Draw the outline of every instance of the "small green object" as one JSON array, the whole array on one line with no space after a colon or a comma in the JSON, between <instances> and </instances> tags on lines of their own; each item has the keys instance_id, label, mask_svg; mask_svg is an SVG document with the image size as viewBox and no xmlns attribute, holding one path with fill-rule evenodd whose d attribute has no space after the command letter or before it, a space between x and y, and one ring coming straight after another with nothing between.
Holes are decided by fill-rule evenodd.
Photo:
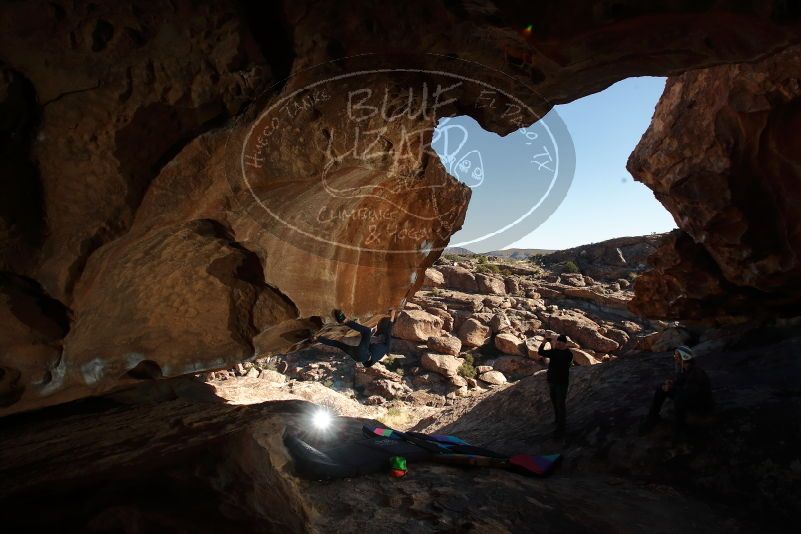
<instances>
[{"instance_id":1,"label":"small green object","mask_svg":"<svg viewBox=\"0 0 801 534\"><path fill-rule=\"evenodd\" d=\"M391 469L407 471L407 462L405 458L401 456L394 456L390 458Z\"/></svg>"}]
</instances>

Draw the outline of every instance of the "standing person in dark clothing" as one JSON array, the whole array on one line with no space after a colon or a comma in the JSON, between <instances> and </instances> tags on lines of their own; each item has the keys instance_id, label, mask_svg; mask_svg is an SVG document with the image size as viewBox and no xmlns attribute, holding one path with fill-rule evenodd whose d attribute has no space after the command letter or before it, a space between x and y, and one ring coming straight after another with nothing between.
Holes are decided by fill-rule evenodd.
<instances>
[{"instance_id":1,"label":"standing person in dark clothing","mask_svg":"<svg viewBox=\"0 0 801 534\"><path fill-rule=\"evenodd\" d=\"M382 319L378 327L371 328L360 324L353 320L345 322L346 317L342 311L334 309L334 316L339 323L344 324L361 334L360 343L356 346L347 344L340 341L321 336L314 339L323 344L341 349L356 361L368 367L381 360L390 350L391 335L395 317L395 312L393 308L389 319ZM373 343L377 334L381 339Z\"/></svg>"},{"instance_id":2,"label":"standing person in dark clothing","mask_svg":"<svg viewBox=\"0 0 801 534\"><path fill-rule=\"evenodd\" d=\"M674 360L681 363L674 379L668 379L656 389L647 418L640 427L640 433L644 435L651 431L661 418L660 413L664 401L669 398L674 401L674 436L678 437L683 432L687 413L708 413L713 409L714 405L709 378L705 372L697 365L693 351L685 346L678 346L674 352Z\"/></svg>"},{"instance_id":3,"label":"standing person in dark clothing","mask_svg":"<svg viewBox=\"0 0 801 534\"><path fill-rule=\"evenodd\" d=\"M564 433L566 422L566 398L569 381L569 369L573 362L573 353L567 348L569 341L566 335L562 334L555 339L549 338L542 342L538 350L539 359L541 363L546 358L548 363L547 378L555 416L555 437L561 437ZM551 349L545 349L545 345L550 343Z\"/></svg>"}]
</instances>

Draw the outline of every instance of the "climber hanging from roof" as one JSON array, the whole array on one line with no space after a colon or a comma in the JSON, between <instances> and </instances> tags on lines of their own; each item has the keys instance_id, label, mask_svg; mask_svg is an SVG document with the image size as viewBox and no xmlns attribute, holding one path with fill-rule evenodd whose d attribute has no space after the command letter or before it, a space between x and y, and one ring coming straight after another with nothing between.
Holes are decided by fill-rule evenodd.
<instances>
[{"instance_id":1,"label":"climber hanging from roof","mask_svg":"<svg viewBox=\"0 0 801 534\"><path fill-rule=\"evenodd\" d=\"M347 326L361 334L361 339L359 344L355 346L336 340L321 336L313 339L326 345L338 348L350 355L357 362L362 363L365 367L369 367L383 358L390 350L392 328L395 320L395 310L392 308L390 317L382 319L377 327L370 328L352 320L345 322L346 317L341 310L334 310L333 315L338 322ZM372 342L379 336L379 340Z\"/></svg>"}]
</instances>

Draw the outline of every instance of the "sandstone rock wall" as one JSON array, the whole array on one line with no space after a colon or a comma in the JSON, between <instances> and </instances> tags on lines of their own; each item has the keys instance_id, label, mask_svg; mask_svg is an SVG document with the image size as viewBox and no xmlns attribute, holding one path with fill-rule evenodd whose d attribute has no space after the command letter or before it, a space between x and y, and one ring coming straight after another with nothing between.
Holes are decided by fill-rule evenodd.
<instances>
[{"instance_id":1,"label":"sandstone rock wall","mask_svg":"<svg viewBox=\"0 0 801 534\"><path fill-rule=\"evenodd\" d=\"M234 2L189 5L152 2L142 9L113 3L79 4L76 9L33 3L3 6L4 29L0 44L5 89L3 105L18 110L9 128L23 149L11 163L17 179L8 187L22 206L4 208L2 270L16 273L2 279L4 294L36 291L33 300L53 299L67 309L61 335L42 338L33 325L10 326L0 359L3 404L12 412L104 392L139 381L225 368L259 354L286 348L305 338L338 308L367 322L401 303L463 220L469 189L451 180L437 160L416 161L409 172L413 181L438 184L438 190L400 188L386 176L387 161L368 168L346 159L329 172L329 182L390 190L381 199L335 198L319 184L324 155L287 128L273 135L267 148L273 173L251 187L240 178L248 136L264 106L282 87L267 89L286 74L293 50L273 47L273 30L254 26L248 6ZM342 104L330 96L307 111L321 130L336 130ZM326 209L329 225L310 237L297 238L293 218ZM390 227L372 228L360 214L400 208ZM280 26L285 13L279 5L259 11L268 25ZM39 217L31 222L19 215L26 208L38 208ZM387 143L402 144L399 130L385 132ZM305 80L297 76L284 88L297 89ZM259 197L275 201L271 211L259 205ZM445 208L424 221L434 205ZM378 91L385 80L367 80ZM370 248L358 246L377 236Z\"/></svg>"},{"instance_id":2,"label":"sandstone rock wall","mask_svg":"<svg viewBox=\"0 0 801 534\"><path fill-rule=\"evenodd\" d=\"M649 186L673 216L681 230L662 245L653 260L654 270L637 280L633 309L642 314L663 317L703 318L718 315L797 314L801 293L801 213L797 206L801 193L799 129L801 122L801 48L795 47L762 61L692 71L669 80L650 127L629 159L628 168L635 178Z\"/></svg>"}]
</instances>

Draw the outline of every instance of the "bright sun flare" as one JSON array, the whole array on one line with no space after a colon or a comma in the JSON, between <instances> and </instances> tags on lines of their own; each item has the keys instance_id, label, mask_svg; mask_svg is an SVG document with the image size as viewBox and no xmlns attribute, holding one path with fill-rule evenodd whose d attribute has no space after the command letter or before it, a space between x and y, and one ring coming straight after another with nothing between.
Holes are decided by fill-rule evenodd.
<instances>
[{"instance_id":1,"label":"bright sun flare","mask_svg":"<svg viewBox=\"0 0 801 534\"><path fill-rule=\"evenodd\" d=\"M312 418L312 422L315 427L320 430L325 430L331 425L332 419L331 414L325 410L319 409L313 414Z\"/></svg>"}]
</instances>

